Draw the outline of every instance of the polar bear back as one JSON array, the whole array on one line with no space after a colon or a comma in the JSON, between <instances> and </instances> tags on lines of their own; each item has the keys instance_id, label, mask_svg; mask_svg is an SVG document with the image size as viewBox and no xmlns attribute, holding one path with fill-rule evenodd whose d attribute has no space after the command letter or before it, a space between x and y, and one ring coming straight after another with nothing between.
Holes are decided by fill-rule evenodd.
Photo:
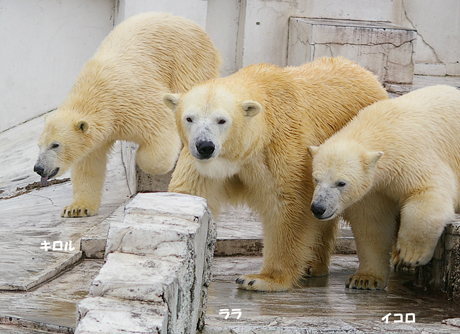
<instances>
[{"instance_id":1,"label":"polar bear back","mask_svg":"<svg viewBox=\"0 0 460 334\"><path fill-rule=\"evenodd\" d=\"M141 67L148 68L149 75L156 75L155 79L164 82L171 92L184 92L192 88L194 84L219 76L218 64L222 63L220 57L209 37L199 25L190 20L168 14L151 12L137 15L122 22L107 36L98 49L93 58L105 59L110 58L116 60L118 64L125 63L130 66L135 65Z\"/></svg>"},{"instance_id":2,"label":"polar bear back","mask_svg":"<svg viewBox=\"0 0 460 334\"><path fill-rule=\"evenodd\" d=\"M398 197L410 192L426 183L430 178L443 176L450 179L451 186L457 189L460 184L460 91L453 87L445 85L439 85L424 88L414 91L398 98L378 102L364 109L346 126L324 143L322 147L350 147L349 143L357 143L363 149L369 152L382 151L384 154L377 165L377 172L373 190L381 190Z\"/></svg>"}]
</instances>

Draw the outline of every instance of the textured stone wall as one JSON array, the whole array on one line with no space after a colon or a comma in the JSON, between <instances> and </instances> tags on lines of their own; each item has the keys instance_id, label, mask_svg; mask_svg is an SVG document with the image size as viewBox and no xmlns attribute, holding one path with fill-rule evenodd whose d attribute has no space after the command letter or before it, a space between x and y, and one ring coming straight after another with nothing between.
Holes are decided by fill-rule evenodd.
<instances>
[{"instance_id":1,"label":"textured stone wall","mask_svg":"<svg viewBox=\"0 0 460 334\"><path fill-rule=\"evenodd\" d=\"M305 62L309 62L324 56L334 57L342 56L352 60L376 74L381 82L412 83L414 68L413 56L417 34L415 30L401 27L390 23L363 21L320 19L290 18L289 23L288 58L288 65L299 66Z\"/></svg>"},{"instance_id":2,"label":"textured stone wall","mask_svg":"<svg viewBox=\"0 0 460 334\"><path fill-rule=\"evenodd\" d=\"M106 262L92 284L89 297L78 304L78 318L76 334L101 332L114 333L193 333L204 326L204 315L206 311L207 289L211 282L211 265L216 237L215 224L203 198L175 193L146 193L137 195L126 207L123 221L110 222L105 258Z\"/></svg>"},{"instance_id":3,"label":"textured stone wall","mask_svg":"<svg viewBox=\"0 0 460 334\"><path fill-rule=\"evenodd\" d=\"M416 285L422 288L441 291L446 294L448 298L460 303L460 227L459 216L456 221L447 225L441 237L438 242L433 258L427 265L420 267L416 269Z\"/></svg>"}]
</instances>

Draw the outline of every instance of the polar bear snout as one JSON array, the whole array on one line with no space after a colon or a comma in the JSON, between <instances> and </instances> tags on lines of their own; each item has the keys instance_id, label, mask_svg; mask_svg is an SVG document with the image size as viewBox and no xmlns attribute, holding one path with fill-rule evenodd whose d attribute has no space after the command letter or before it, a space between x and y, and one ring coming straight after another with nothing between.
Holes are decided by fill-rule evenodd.
<instances>
[{"instance_id":1,"label":"polar bear snout","mask_svg":"<svg viewBox=\"0 0 460 334\"><path fill-rule=\"evenodd\" d=\"M334 218L337 211L337 209L335 208L328 207L324 205L320 202L317 202L313 201L311 205L311 210L314 215L317 219L324 220L329 220Z\"/></svg>"},{"instance_id":2,"label":"polar bear snout","mask_svg":"<svg viewBox=\"0 0 460 334\"><path fill-rule=\"evenodd\" d=\"M36 163L34 166L34 172L43 177L51 178L57 175L60 169L59 167L49 170L44 167L39 163Z\"/></svg>"},{"instance_id":3,"label":"polar bear snout","mask_svg":"<svg viewBox=\"0 0 460 334\"><path fill-rule=\"evenodd\" d=\"M329 220L335 218L338 212L340 212L339 207L340 194L337 190L324 185L318 186L315 190L311 204L311 211L317 219L324 220Z\"/></svg>"},{"instance_id":4,"label":"polar bear snout","mask_svg":"<svg viewBox=\"0 0 460 334\"><path fill-rule=\"evenodd\" d=\"M197 141L196 144L196 149L198 153L198 158L202 160L205 160L211 158L216 148L213 142L211 141L203 140L205 141Z\"/></svg>"},{"instance_id":5,"label":"polar bear snout","mask_svg":"<svg viewBox=\"0 0 460 334\"><path fill-rule=\"evenodd\" d=\"M43 176L44 172L45 171L43 167L37 163L36 165L35 163L34 169L34 173L35 171L38 175Z\"/></svg>"},{"instance_id":6,"label":"polar bear snout","mask_svg":"<svg viewBox=\"0 0 460 334\"><path fill-rule=\"evenodd\" d=\"M57 175L60 169L61 168L57 167L50 171L46 170L41 164L37 162L34 166L34 172L41 176L41 182L42 186L46 186L47 184L48 179L49 179Z\"/></svg>"},{"instance_id":7,"label":"polar bear snout","mask_svg":"<svg viewBox=\"0 0 460 334\"><path fill-rule=\"evenodd\" d=\"M311 210L314 215L316 218L321 219L325 212L326 212L326 208L322 205L319 203L315 203L314 201L311 205Z\"/></svg>"}]
</instances>

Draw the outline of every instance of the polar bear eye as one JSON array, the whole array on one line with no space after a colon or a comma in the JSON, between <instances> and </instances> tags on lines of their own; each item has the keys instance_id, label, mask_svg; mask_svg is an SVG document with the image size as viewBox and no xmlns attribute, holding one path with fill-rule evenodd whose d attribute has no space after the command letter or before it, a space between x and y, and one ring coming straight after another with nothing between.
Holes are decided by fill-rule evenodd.
<instances>
[{"instance_id":1,"label":"polar bear eye","mask_svg":"<svg viewBox=\"0 0 460 334\"><path fill-rule=\"evenodd\" d=\"M193 121L191 117L187 117L186 120L188 123L192 123Z\"/></svg>"},{"instance_id":2,"label":"polar bear eye","mask_svg":"<svg viewBox=\"0 0 460 334\"><path fill-rule=\"evenodd\" d=\"M57 149L59 146L59 144L57 143L52 143L51 145L51 149Z\"/></svg>"},{"instance_id":3,"label":"polar bear eye","mask_svg":"<svg viewBox=\"0 0 460 334\"><path fill-rule=\"evenodd\" d=\"M226 122L226 120L224 119L220 119L218 122L219 125L225 124Z\"/></svg>"},{"instance_id":4,"label":"polar bear eye","mask_svg":"<svg viewBox=\"0 0 460 334\"><path fill-rule=\"evenodd\" d=\"M338 181L337 183L336 181L336 186L340 188L344 187L346 184L346 182L342 181Z\"/></svg>"}]
</instances>

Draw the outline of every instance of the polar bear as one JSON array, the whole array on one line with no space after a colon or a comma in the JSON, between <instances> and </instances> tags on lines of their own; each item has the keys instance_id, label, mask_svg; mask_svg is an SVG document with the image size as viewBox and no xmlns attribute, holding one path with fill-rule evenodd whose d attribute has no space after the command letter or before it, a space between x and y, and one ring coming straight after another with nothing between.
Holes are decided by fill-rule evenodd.
<instances>
[{"instance_id":1,"label":"polar bear","mask_svg":"<svg viewBox=\"0 0 460 334\"><path fill-rule=\"evenodd\" d=\"M240 289L267 291L286 290L294 286L304 274L317 275L327 275L331 252L337 227L336 220L321 224L314 218L309 209L313 188L311 178L311 160L306 147L321 143L344 125L364 107L388 96L373 74L345 58L323 58L299 67L280 68L274 65L262 64L249 66L228 77L211 80L196 86L184 95L166 94L163 101L175 111L178 129L184 146L182 150L169 187L169 191L197 195L206 198L213 214L217 216L222 206L246 204L258 213L262 220L264 237L264 258L261 273L241 276L237 281Z\"/></svg>"},{"instance_id":2,"label":"polar bear","mask_svg":"<svg viewBox=\"0 0 460 334\"><path fill-rule=\"evenodd\" d=\"M65 217L91 216L97 214L101 199L101 193L106 171L107 154L116 140L133 141L139 145L136 158L138 166L149 174L163 174L172 169L180 152L181 144L172 112L161 101L165 93L179 93L187 91L195 84L219 76L220 56L205 31L190 20L161 13L143 13L126 20L116 27L104 40L93 57L82 68L70 93L58 109L46 118L43 132L39 140L39 156L34 169L41 177L43 185L50 178L60 176L70 167L73 190L73 202L64 208L61 215Z\"/></svg>"},{"instance_id":3,"label":"polar bear","mask_svg":"<svg viewBox=\"0 0 460 334\"><path fill-rule=\"evenodd\" d=\"M385 289L387 282L392 246L396 241L393 259L394 265L418 266L426 264L432 257L438 240L444 228L460 210L460 91L453 87L441 85L424 88L395 99L378 102L364 109L349 124L319 147L309 147L313 158L313 175L316 185L310 208L317 218L323 221L333 219L342 214L351 225L356 241L360 264L356 273L348 278L347 287L361 289Z\"/></svg>"}]
</instances>

